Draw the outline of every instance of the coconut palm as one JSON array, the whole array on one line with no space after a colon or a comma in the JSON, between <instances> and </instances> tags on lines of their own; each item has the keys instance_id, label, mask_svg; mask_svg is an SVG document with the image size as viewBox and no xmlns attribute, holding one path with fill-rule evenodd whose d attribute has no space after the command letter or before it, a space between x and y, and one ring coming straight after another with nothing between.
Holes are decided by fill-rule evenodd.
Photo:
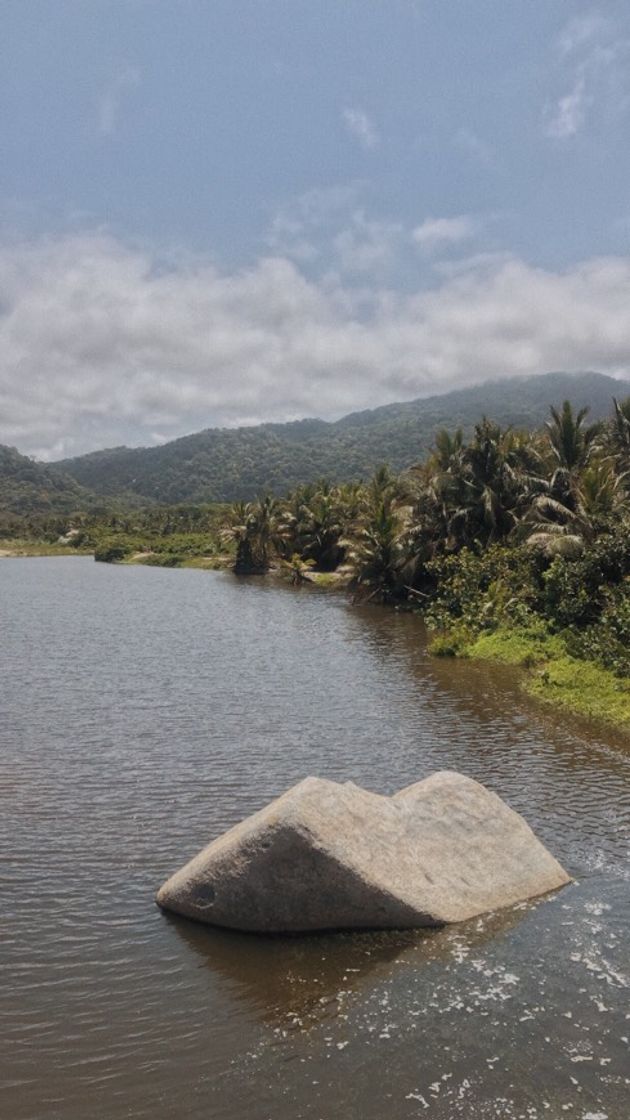
<instances>
[{"instance_id":1,"label":"coconut palm","mask_svg":"<svg viewBox=\"0 0 630 1120\"><path fill-rule=\"evenodd\" d=\"M339 493L336 489L326 487L316 492L304 512L304 522L302 532L302 555L307 559L312 559L320 570L331 571L337 567L343 556L343 547L339 544L344 533L344 512Z\"/></svg>"},{"instance_id":2,"label":"coconut palm","mask_svg":"<svg viewBox=\"0 0 630 1120\"><path fill-rule=\"evenodd\" d=\"M372 601L389 602L396 598L403 586L402 573L405 557L401 544L400 525L391 495L385 494L372 501L370 511L354 539L345 542L347 549L347 559L353 571L353 582L357 598L366 602Z\"/></svg>"},{"instance_id":3,"label":"coconut palm","mask_svg":"<svg viewBox=\"0 0 630 1120\"><path fill-rule=\"evenodd\" d=\"M594 449L596 437L602 432L602 426L599 422L586 427L584 422L590 410L585 407L575 413L569 401L565 400L560 411L551 406L551 419L546 425L551 451L559 466L569 472L578 471L586 466Z\"/></svg>"},{"instance_id":4,"label":"coconut palm","mask_svg":"<svg viewBox=\"0 0 630 1120\"><path fill-rule=\"evenodd\" d=\"M237 574L261 574L269 570L271 554L279 538L279 522L282 509L281 503L270 495L266 495L253 502L248 503L238 502L231 507L227 525L222 531L222 539L236 543L236 554L233 569Z\"/></svg>"},{"instance_id":5,"label":"coconut palm","mask_svg":"<svg viewBox=\"0 0 630 1120\"><path fill-rule=\"evenodd\" d=\"M613 397L614 410L612 419L608 423L605 435L606 450L610 453L616 468L626 475L630 470L630 396L620 402Z\"/></svg>"}]
</instances>

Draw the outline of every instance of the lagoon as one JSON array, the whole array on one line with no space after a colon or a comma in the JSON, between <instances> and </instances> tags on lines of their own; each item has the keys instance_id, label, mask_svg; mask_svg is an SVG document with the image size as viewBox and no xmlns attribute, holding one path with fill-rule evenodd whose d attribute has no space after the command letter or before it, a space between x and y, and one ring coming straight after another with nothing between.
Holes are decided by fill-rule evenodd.
<instances>
[{"instance_id":1,"label":"lagoon","mask_svg":"<svg viewBox=\"0 0 630 1120\"><path fill-rule=\"evenodd\" d=\"M287 1120L526 1117L626 1118L630 1083L630 752L627 737L539 705L519 691L517 674L505 667L429 658L422 623L416 616L375 607L351 607L344 596L221 573L105 565L73 558L0 559L0 810L1 924L0 1098L11 1120L82 1120L86 1117ZM455 768L489 785L523 815L577 881L556 896L445 930L263 939L200 928L159 912L152 898L160 883L206 842L310 772L388 794L441 768Z\"/></svg>"}]
</instances>

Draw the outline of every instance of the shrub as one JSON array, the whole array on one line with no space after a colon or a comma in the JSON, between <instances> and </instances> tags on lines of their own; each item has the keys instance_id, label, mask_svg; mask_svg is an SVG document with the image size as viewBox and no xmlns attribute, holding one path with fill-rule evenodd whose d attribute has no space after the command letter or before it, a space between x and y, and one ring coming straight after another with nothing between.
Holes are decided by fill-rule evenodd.
<instances>
[{"instance_id":1,"label":"shrub","mask_svg":"<svg viewBox=\"0 0 630 1120\"><path fill-rule=\"evenodd\" d=\"M94 557L96 561L108 563L116 563L122 561L128 557L132 552L131 546L111 541L102 541L95 550Z\"/></svg>"},{"instance_id":2,"label":"shrub","mask_svg":"<svg viewBox=\"0 0 630 1120\"><path fill-rule=\"evenodd\" d=\"M540 596L540 576L541 558L523 547L510 548L502 545L493 545L480 555L468 549L431 561L427 567L437 586L426 614L428 626L440 630L451 630L454 624L473 635L484 630L492 630L502 623L529 627L532 623Z\"/></svg>"},{"instance_id":3,"label":"shrub","mask_svg":"<svg viewBox=\"0 0 630 1120\"><path fill-rule=\"evenodd\" d=\"M184 557L175 553L151 553L140 559L140 563L145 566L153 566L167 568L174 568L182 565Z\"/></svg>"}]
</instances>

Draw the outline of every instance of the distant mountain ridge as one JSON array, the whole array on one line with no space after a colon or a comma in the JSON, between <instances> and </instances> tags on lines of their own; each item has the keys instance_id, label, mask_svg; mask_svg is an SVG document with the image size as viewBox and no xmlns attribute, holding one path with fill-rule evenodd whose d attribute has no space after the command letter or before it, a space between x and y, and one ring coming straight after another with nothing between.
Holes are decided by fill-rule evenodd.
<instances>
[{"instance_id":1,"label":"distant mountain ridge","mask_svg":"<svg viewBox=\"0 0 630 1120\"><path fill-rule=\"evenodd\" d=\"M132 494L145 500L171 503L246 500L265 490L281 494L299 484L327 477L337 482L368 477L380 463L388 463L395 472L407 468L426 454L438 429L462 427L467 434L485 414L503 425L533 429L543 426L551 407L568 398L578 408L589 406L591 419L599 419L611 414L613 395L622 398L630 395L630 381L620 381L598 373L571 374L554 373L487 383L430 397L350 414L335 422L307 419L284 424L270 423L238 429L208 429L153 448L111 448L53 464L82 486L104 497Z\"/></svg>"},{"instance_id":2,"label":"distant mountain ridge","mask_svg":"<svg viewBox=\"0 0 630 1120\"><path fill-rule=\"evenodd\" d=\"M14 448L0 444L0 510L14 515L68 513L87 508L99 499L85 490L74 478L53 466L42 464L22 455Z\"/></svg>"},{"instance_id":3,"label":"distant mountain ridge","mask_svg":"<svg viewBox=\"0 0 630 1120\"><path fill-rule=\"evenodd\" d=\"M630 397L630 381L619 381L598 373L551 374L492 382L425 398L350 414L335 422L312 419L235 429L207 429L156 447L106 449L52 464L37 463L11 448L0 445L0 509L17 514L67 513L116 500L135 505L155 503L199 503L248 499L267 490L281 495L298 484L327 477L336 482L368 477L380 463L387 463L397 472L426 456L438 429L462 427L467 435L484 414L506 426L540 429L549 415L549 407L569 398L577 408L589 406L591 419L601 419L612 412L612 397Z\"/></svg>"}]
</instances>

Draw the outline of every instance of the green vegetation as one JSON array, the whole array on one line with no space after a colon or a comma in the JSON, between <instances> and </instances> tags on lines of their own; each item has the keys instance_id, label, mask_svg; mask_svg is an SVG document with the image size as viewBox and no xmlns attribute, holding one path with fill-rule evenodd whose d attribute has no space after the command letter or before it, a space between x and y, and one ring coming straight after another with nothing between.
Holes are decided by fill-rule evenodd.
<instances>
[{"instance_id":1,"label":"green vegetation","mask_svg":"<svg viewBox=\"0 0 630 1120\"><path fill-rule=\"evenodd\" d=\"M184 504L128 509L119 504L74 513L6 511L3 532L8 541L34 541L48 550L93 551L97 560L167 567L231 568L240 575L262 574L273 568L294 584L350 585L356 601L402 604L422 611L433 634L434 654L497 659L527 669L527 687L537 695L599 718L629 724L630 686L630 400L613 400L607 419L589 423L588 410L568 402L550 408L544 428L534 433L482 418L467 438L462 428L438 430L426 460L398 474L380 466L366 483L317 481L298 485L283 498L269 494L229 506Z\"/></svg>"},{"instance_id":2,"label":"green vegetation","mask_svg":"<svg viewBox=\"0 0 630 1120\"><path fill-rule=\"evenodd\" d=\"M54 467L37 463L21 454L14 448L0 445L0 536L11 536L14 530L24 531L24 519L71 513L77 509L102 504L95 496L88 493L69 475Z\"/></svg>"},{"instance_id":3,"label":"green vegetation","mask_svg":"<svg viewBox=\"0 0 630 1120\"><path fill-rule=\"evenodd\" d=\"M208 568L224 567L230 563L233 553L221 541L220 532L225 520L225 506L200 506L153 507L123 511L116 509L98 513L80 512L68 515L30 515L20 518L12 514L9 531L0 541L0 555L61 555L94 554L96 560L109 563L139 562L154 566L171 567L186 566Z\"/></svg>"},{"instance_id":4,"label":"green vegetation","mask_svg":"<svg viewBox=\"0 0 630 1120\"><path fill-rule=\"evenodd\" d=\"M620 677L600 663L587 661L569 655L566 642L561 636L532 630L511 630L501 628L472 637L459 630L436 638L432 644L432 652L438 656L455 656L494 661L517 666L527 671L524 682L526 691L544 701L562 706L589 718L613 723L623 727L630 727L630 679Z\"/></svg>"},{"instance_id":5,"label":"green vegetation","mask_svg":"<svg viewBox=\"0 0 630 1120\"><path fill-rule=\"evenodd\" d=\"M230 430L208 429L156 447L133 449L123 447L99 451L54 465L105 501L166 504L251 501L262 493L282 494L325 477L340 483L368 479L380 463L387 463L394 472L406 470L429 452L440 429L460 429L468 439L481 415L491 415L500 425L532 430L542 427L551 404L570 396L577 409L590 405L592 419L599 419L609 413L611 397L630 392L630 384L621 385L608 377L592 373L580 375L555 374L504 381L349 415L332 424L313 419L284 424L269 424Z\"/></svg>"},{"instance_id":6,"label":"green vegetation","mask_svg":"<svg viewBox=\"0 0 630 1120\"><path fill-rule=\"evenodd\" d=\"M319 572L346 572L357 600L402 603L422 609L434 636L432 647L434 654L496 659L529 669L529 691L589 715L628 724L630 715L630 398L615 404L609 421L587 425L587 409L575 410L569 402L552 409L544 431L533 434L504 428L484 417L467 443L461 430L439 432L426 462L398 476L381 467L368 484L299 486L284 502L274 499L232 507L231 539L237 542L237 570L265 571L273 561L296 573L300 563L313 563Z\"/></svg>"},{"instance_id":7,"label":"green vegetation","mask_svg":"<svg viewBox=\"0 0 630 1120\"><path fill-rule=\"evenodd\" d=\"M28 537L11 537L9 538L0 538L0 557L8 556L19 557L71 556L85 554L88 550L75 547L70 544L60 543L56 541L50 541L35 539Z\"/></svg>"},{"instance_id":8,"label":"green vegetation","mask_svg":"<svg viewBox=\"0 0 630 1120\"><path fill-rule=\"evenodd\" d=\"M231 562L233 550L227 550L219 537L225 520L225 507L216 505L201 507L188 506L154 507L85 521L80 532L81 543L93 549L96 560L110 563L129 562L169 568L184 567L215 568L225 566Z\"/></svg>"}]
</instances>

